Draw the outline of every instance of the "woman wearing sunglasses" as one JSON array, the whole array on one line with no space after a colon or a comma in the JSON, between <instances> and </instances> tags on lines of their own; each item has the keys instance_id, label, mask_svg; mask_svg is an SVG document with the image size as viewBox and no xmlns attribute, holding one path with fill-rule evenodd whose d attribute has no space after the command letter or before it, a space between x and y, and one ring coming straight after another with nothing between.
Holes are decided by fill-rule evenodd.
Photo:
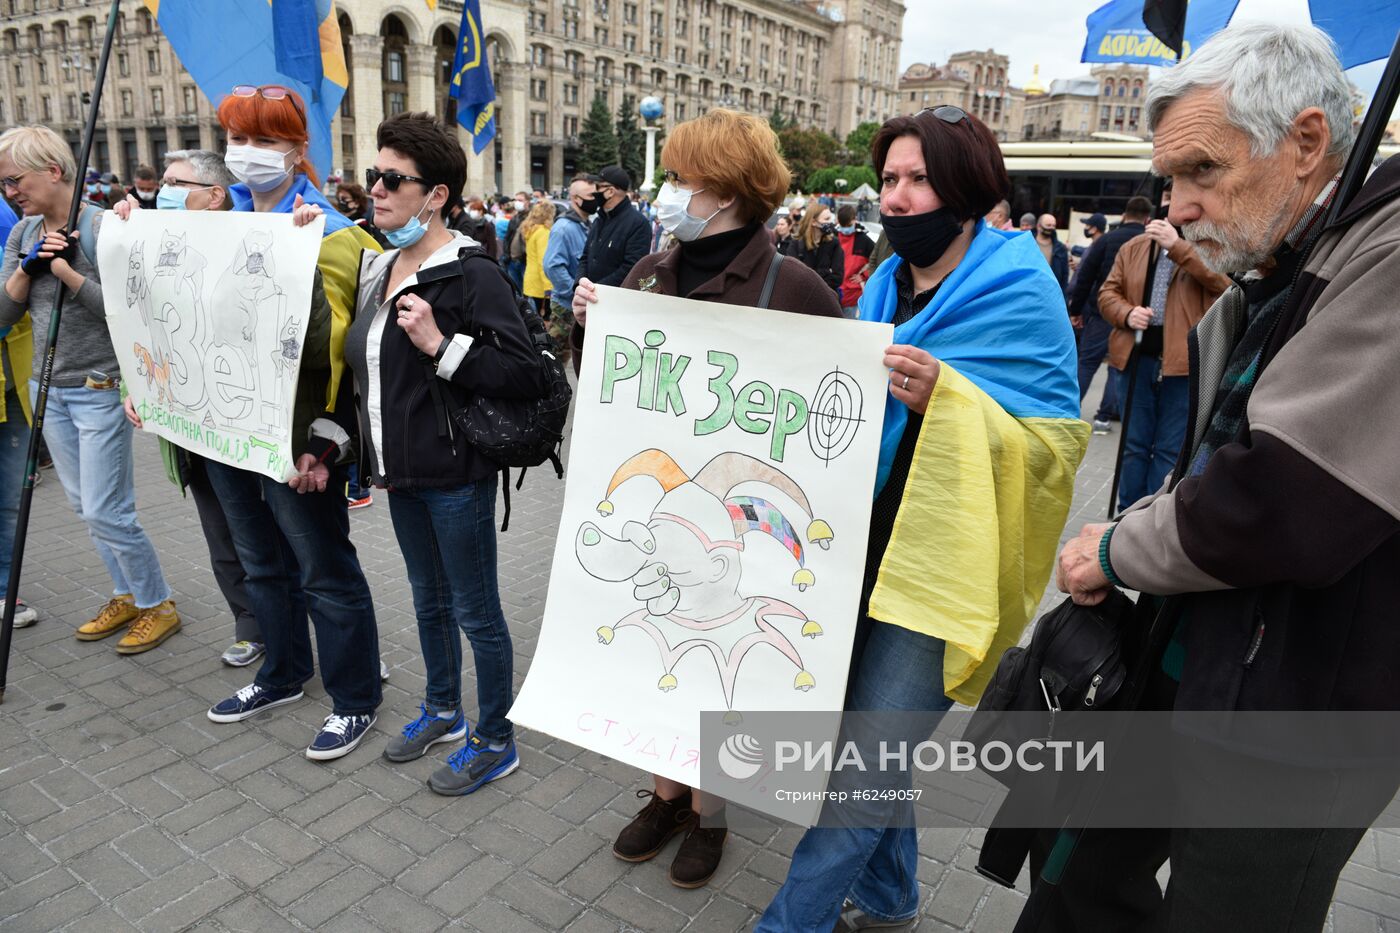
<instances>
[{"instance_id":1,"label":"woman wearing sunglasses","mask_svg":"<svg viewBox=\"0 0 1400 933\"><path fill-rule=\"evenodd\" d=\"M428 780L432 791L461 796L514 771L519 763L508 713L513 699L513 649L499 598L494 515L499 465L476 452L451 419L475 395L497 398L539 398L544 389L543 370L521 315L515 290L498 264L471 239L446 227L445 220L466 179L466 156L452 131L425 113L405 113L386 120L377 130L378 154L366 177L375 217L394 249L379 255L366 252L361 268L356 318L346 342L346 357L354 373L360 425L361 469L364 481L388 490L389 511L410 583L427 679L421 713L387 744L383 756L392 763L418 760L435 744L467 740ZM463 713L461 634L466 633L475 664L477 719L474 730Z\"/></svg>"},{"instance_id":2,"label":"woman wearing sunglasses","mask_svg":"<svg viewBox=\"0 0 1400 933\"><path fill-rule=\"evenodd\" d=\"M895 342L883 359L890 373L862 596L847 687L846 710L875 713L846 719L839 743L854 742L870 771L834 771L828 791L848 791L848 803L829 806L796 847L785 883L758 923L758 931L839 930L898 925L915 919L919 905L917 842L909 772L883 762L880 749L914 748L927 739L954 700L975 706L1004 650L1017 643L1047 583L1090 428L1079 420L1076 351L1060 288L1031 238L992 229L981 219L1010 189L997 140L984 124L955 107L947 106L887 120L872 142L872 161L881 180L881 222L895 253L869 279L859 304L861 319L895 324Z\"/></svg>"},{"instance_id":3,"label":"woman wearing sunglasses","mask_svg":"<svg viewBox=\"0 0 1400 933\"><path fill-rule=\"evenodd\" d=\"M253 683L212 707L207 715L214 722L238 722L266 709L298 700L314 669L306 617L315 625L321 678L334 707L305 753L313 760L337 759L353 750L373 723L381 699L378 637L370 591L351 542L341 464L352 455L350 435L353 419L348 377L343 377L343 346L351 317L360 252L380 250L372 238L329 204L318 190L315 172L305 156L309 140L301 97L286 88L238 86L221 102L217 113L229 141L224 163L240 183L229 188L235 211L291 214L298 226L324 214L325 226L295 395L292 440L296 474L287 484L209 460L206 466L210 485L225 506L237 553L247 574L246 590L265 642L265 658Z\"/></svg>"}]
</instances>

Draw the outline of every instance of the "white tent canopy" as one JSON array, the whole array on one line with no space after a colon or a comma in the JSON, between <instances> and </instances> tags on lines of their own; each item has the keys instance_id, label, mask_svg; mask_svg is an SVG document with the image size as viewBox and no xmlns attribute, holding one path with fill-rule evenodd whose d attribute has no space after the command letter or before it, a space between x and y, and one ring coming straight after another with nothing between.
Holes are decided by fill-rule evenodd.
<instances>
[{"instance_id":1,"label":"white tent canopy","mask_svg":"<svg viewBox=\"0 0 1400 933\"><path fill-rule=\"evenodd\" d=\"M875 200L879 195L867 183L863 183L847 196L857 199L864 198Z\"/></svg>"}]
</instances>

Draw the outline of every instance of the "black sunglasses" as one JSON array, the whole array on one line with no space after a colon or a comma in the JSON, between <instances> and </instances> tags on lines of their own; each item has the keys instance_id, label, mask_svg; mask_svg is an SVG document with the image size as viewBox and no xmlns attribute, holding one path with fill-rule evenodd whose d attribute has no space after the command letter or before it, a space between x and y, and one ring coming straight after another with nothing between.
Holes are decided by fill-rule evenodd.
<instances>
[{"instance_id":1,"label":"black sunglasses","mask_svg":"<svg viewBox=\"0 0 1400 933\"><path fill-rule=\"evenodd\" d=\"M957 106L949 105L943 105L935 108L925 108L917 113L916 116L921 116L926 113L930 114L946 123L956 124L967 118L966 112Z\"/></svg>"},{"instance_id":2,"label":"black sunglasses","mask_svg":"<svg viewBox=\"0 0 1400 933\"><path fill-rule=\"evenodd\" d=\"M407 175L392 171L382 172L373 168L365 169L366 187L372 189L376 183L382 180L386 190L392 192L397 191L401 183L405 181L417 182L427 187L432 187L431 183L420 177Z\"/></svg>"}]
</instances>

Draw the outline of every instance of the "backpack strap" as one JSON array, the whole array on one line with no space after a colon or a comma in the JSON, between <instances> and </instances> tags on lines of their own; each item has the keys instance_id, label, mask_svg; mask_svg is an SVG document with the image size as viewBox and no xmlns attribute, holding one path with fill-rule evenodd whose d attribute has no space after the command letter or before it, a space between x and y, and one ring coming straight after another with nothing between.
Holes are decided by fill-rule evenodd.
<instances>
[{"instance_id":1,"label":"backpack strap","mask_svg":"<svg viewBox=\"0 0 1400 933\"><path fill-rule=\"evenodd\" d=\"M776 251L770 265L756 307L765 309L769 307L771 296L775 286L779 268L785 257L780 253Z\"/></svg>"},{"instance_id":2,"label":"backpack strap","mask_svg":"<svg viewBox=\"0 0 1400 933\"><path fill-rule=\"evenodd\" d=\"M86 203L81 207L78 224L79 244L81 250L92 267L97 268L95 236L93 232L94 217L101 211L94 205Z\"/></svg>"},{"instance_id":3,"label":"backpack strap","mask_svg":"<svg viewBox=\"0 0 1400 933\"><path fill-rule=\"evenodd\" d=\"M502 467L501 474L502 479L501 488L504 504L504 511L503 522L500 530L503 534L508 528L511 509L510 496L510 472L509 467Z\"/></svg>"}]
</instances>

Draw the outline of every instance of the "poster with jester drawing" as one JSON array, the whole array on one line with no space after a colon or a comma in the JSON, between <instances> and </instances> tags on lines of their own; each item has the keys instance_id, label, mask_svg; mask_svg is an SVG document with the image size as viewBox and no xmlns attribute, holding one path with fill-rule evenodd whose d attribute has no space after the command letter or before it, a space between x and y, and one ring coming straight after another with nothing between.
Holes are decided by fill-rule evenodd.
<instances>
[{"instance_id":1,"label":"poster with jester drawing","mask_svg":"<svg viewBox=\"0 0 1400 933\"><path fill-rule=\"evenodd\" d=\"M97 246L107 320L125 387L146 430L202 456L282 480L294 474L292 451L292 411L324 219L297 229L287 214L134 210L126 223L107 212Z\"/></svg>"},{"instance_id":2,"label":"poster with jester drawing","mask_svg":"<svg viewBox=\"0 0 1400 933\"><path fill-rule=\"evenodd\" d=\"M859 602L888 377L882 361L893 330L887 325L739 307L602 287L588 319L588 340L575 400L566 492L539 644L511 717L515 722L669 778L700 787L700 713L724 712L727 722L741 722L745 711L840 711Z\"/></svg>"}]
</instances>

